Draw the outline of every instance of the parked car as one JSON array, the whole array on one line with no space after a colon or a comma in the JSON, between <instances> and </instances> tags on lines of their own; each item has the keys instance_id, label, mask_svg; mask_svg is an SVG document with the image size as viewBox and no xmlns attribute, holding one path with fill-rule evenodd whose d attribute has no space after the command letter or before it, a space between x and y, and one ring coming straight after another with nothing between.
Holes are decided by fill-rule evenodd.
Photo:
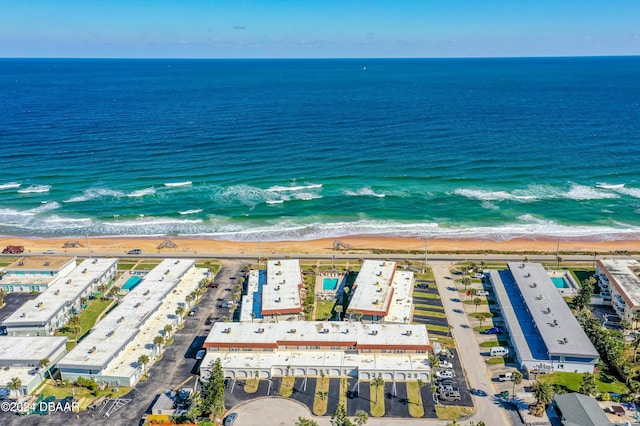
<instances>
[{"instance_id":1,"label":"parked car","mask_svg":"<svg viewBox=\"0 0 640 426\"><path fill-rule=\"evenodd\" d=\"M478 389L472 388L471 390L470 388L470 393L476 396L480 396L482 397L487 396L487 393L484 391L480 389Z\"/></svg>"},{"instance_id":2,"label":"parked car","mask_svg":"<svg viewBox=\"0 0 640 426\"><path fill-rule=\"evenodd\" d=\"M132 255L138 255L142 253L142 250L140 249L132 249L127 252L127 254Z\"/></svg>"},{"instance_id":3,"label":"parked car","mask_svg":"<svg viewBox=\"0 0 640 426\"><path fill-rule=\"evenodd\" d=\"M439 363L439 368L444 369L452 369L453 367L452 363L450 362L441 360Z\"/></svg>"},{"instance_id":4,"label":"parked car","mask_svg":"<svg viewBox=\"0 0 640 426\"><path fill-rule=\"evenodd\" d=\"M453 380L449 378L443 378L441 379L437 379L437 381L438 385L447 386L452 386L453 384Z\"/></svg>"},{"instance_id":5,"label":"parked car","mask_svg":"<svg viewBox=\"0 0 640 426\"><path fill-rule=\"evenodd\" d=\"M415 286L418 288L423 289L428 289L429 287L428 283L419 283Z\"/></svg>"},{"instance_id":6,"label":"parked car","mask_svg":"<svg viewBox=\"0 0 640 426\"><path fill-rule=\"evenodd\" d=\"M224 426L232 426L236 420L238 415L237 413L233 412L226 417L224 424Z\"/></svg>"},{"instance_id":7,"label":"parked car","mask_svg":"<svg viewBox=\"0 0 640 426\"><path fill-rule=\"evenodd\" d=\"M440 394L440 398L447 401L456 401L461 399L461 396L458 388L451 388L453 389L448 391L442 392Z\"/></svg>"},{"instance_id":8,"label":"parked car","mask_svg":"<svg viewBox=\"0 0 640 426\"><path fill-rule=\"evenodd\" d=\"M482 332L482 334L488 334L486 335L493 334L501 334L503 333L503 329L498 327L492 327Z\"/></svg>"},{"instance_id":9,"label":"parked car","mask_svg":"<svg viewBox=\"0 0 640 426\"><path fill-rule=\"evenodd\" d=\"M436 371L435 376L437 378L453 378L454 376L454 371L449 369L445 370L442 370Z\"/></svg>"},{"instance_id":10,"label":"parked car","mask_svg":"<svg viewBox=\"0 0 640 426\"><path fill-rule=\"evenodd\" d=\"M484 277L484 274L480 273L477 273L473 275L472 278L479 279Z\"/></svg>"},{"instance_id":11,"label":"parked car","mask_svg":"<svg viewBox=\"0 0 640 426\"><path fill-rule=\"evenodd\" d=\"M508 381L512 381L512 373L510 372L502 374L501 373L498 377L498 380L502 382Z\"/></svg>"},{"instance_id":12,"label":"parked car","mask_svg":"<svg viewBox=\"0 0 640 426\"><path fill-rule=\"evenodd\" d=\"M490 293L488 291L482 290L476 293L477 296L488 296Z\"/></svg>"},{"instance_id":13,"label":"parked car","mask_svg":"<svg viewBox=\"0 0 640 426\"><path fill-rule=\"evenodd\" d=\"M509 354L509 349L505 347L499 346L495 347L491 347L490 350L490 355L491 357L504 356L508 356Z\"/></svg>"}]
</instances>

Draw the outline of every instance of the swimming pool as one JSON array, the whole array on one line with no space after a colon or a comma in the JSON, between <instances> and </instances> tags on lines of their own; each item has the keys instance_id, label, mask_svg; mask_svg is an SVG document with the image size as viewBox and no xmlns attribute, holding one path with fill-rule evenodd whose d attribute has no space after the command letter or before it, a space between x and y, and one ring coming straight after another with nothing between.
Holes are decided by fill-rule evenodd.
<instances>
[{"instance_id":1,"label":"swimming pool","mask_svg":"<svg viewBox=\"0 0 640 426\"><path fill-rule=\"evenodd\" d=\"M327 291L331 291L336 289L338 284L338 278L323 278L323 290Z\"/></svg>"},{"instance_id":2,"label":"swimming pool","mask_svg":"<svg viewBox=\"0 0 640 426\"><path fill-rule=\"evenodd\" d=\"M137 286L142 280L142 278L138 276L131 276L125 283L122 287L122 290L131 290Z\"/></svg>"},{"instance_id":3,"label":"swimming pool","mask_svg":"<svg viewBox=\"0 0 640 426\"><path fill-rule=\"evenodd\" d=\"M569 284L567 282L564 277L551 277L551 279L553 282L556 288L562 289L569 288L570 288Z\"/></svg>"}]
</instances>

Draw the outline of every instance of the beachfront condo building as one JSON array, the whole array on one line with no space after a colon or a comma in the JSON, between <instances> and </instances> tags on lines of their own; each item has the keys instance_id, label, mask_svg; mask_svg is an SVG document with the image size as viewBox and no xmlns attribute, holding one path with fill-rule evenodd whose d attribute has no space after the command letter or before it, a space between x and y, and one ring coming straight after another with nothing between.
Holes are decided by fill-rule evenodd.
<instances>
[{"instance_id":1,"label":"beachfront condo building","mask_svg":"<svg viewBox=\"0 0 640 426\"><path fill-rule=\"evenodd\" d=\"M134 386L148 367L139 363L140 356L146 355L152 363L160 354L163 346L154 344L154 340L158 335L168 340L172 335L164 329L170 324L172 330L176 330L182 319L175 312L180 305L187 311L189 307L186 301L187 296L197 288L200 282L208 273L207 269L195 268L195 259L165 259L141 279L123 298L120 303L101 320L96 325L88 335L59 362L57 366L63 379L74 380L80 377L91 379L99 383L114 386Z\"/></svg>"},{"instance_id":2,"label":"beachfront condo building","mask_svg":"<svg viewBox=\"0 0 640 426\"><path fill-rule=\"evenodd\" d=\"M365 260L348 295L349 301L346 312L351 319L365 322L376 323L382 322L389 323L407 323L410 319L412 308L412 292L414 284L414 272L397 270L396 262L373 260Z\"/></svg>"},{"instance_id":3,"label":"beachfront condo building","mask_svg":"<svg viewBox=\"0 0 640 426\"><path fill-rule=\"evenodd\" d=\"M493 270L489 272L489 279L494 288L496 297L515 352L515 358L522 368L530 372L552 372L556 371L577 372L593 372L599 355L595 348L579 324L551 279L541 264L536 263L508 262L508 270Z\"/></svg>"},{"instance_id":4,"label":"beachfront condo building","mask_svg":"<svg viewBox=\"0 0 640 426\"><path fill-rule=\"evenodd\" d=\"M634 316L640 314L640 264L637 260L625 259L596 260L596 274L602 297L604 304L611 305L619 317L628 321L632 324L634 323Z\"/></svg>"},{"instance_id":5,"label":"beachfront condo building","mask_svg":"<svg viewBox=\"0 0 640 426\"><path fill-rule=\"evenodd\" d=\"M50 369L65 355L67 338L63 337L4 336L0 338L0 397L21 395L27 395L33 392L49 374ZM21 385L17 391L8 389L8 383L15 378L19 378ZM49 358L49 364L40 368L40 361Z\"/></svg>"},{"instance_id":6,"label":"beachfront condo building","mask_svg":"<svg viewBox=\"0 0 640 426\"><path fill-rule=\"evenodd\" d=\"M40 292L46 290L53 281L57 278L67 276L76 266L77 262L75 257L32 256L27 257L22 257L3 268L0 274L0 288L8 292Z\"/></svg>"},{"instance_id":7,"label":"beachfront condo building","mask_svg":"<svg viewBox=\"0 0 640 426\"><path fill-rule=\"evenodd\" d=\"M256 320L273 322L292 319L299 319L303 314L303 308L301 292L304 286L304 282L299 261L290 259L268 261L266 270L253 270L249 273L247 285L247 293L242 300L241 321L249 321Z\"/></svg>"},{"instance_id":8,"label":"beachfront condo building","mask_svg":"<svg viewBox=\"0 0 640 426\"><path fill-rule=\"evenodd\" d=\"M67 275L63 277L59 277L34 299L29 300L3 321L2 326L6 327L6 333L11 336L50 336L54 334L56 329L64 326L70 317L80 312L83 298L88 298L96 292L99 286L110 282L116 276L118 259L95 259L84 260Z\"/></svg>"},{"instance_id":9,"label":"beachfront condo building","mask_svg":"<svg viewBox=\"0 0 640 426\"><path fill-rule=\"evenodd\" d=\"M212 363L219 357L226 377L237 379L279 377L283 376L310 377L324 376L333 377L352 377L361 380L371 380L377 377L393 381L430 380L430 366L428 360L428 352L431 348L426 329L423 325L397 324L367 324L360 322L336 321L330 322L288 321L276 323L252 323L248 322L216 323L212 328L203 346L207 353L201 365L202 374L206 377L209 373Z\"/></svg>"}]
</instances>

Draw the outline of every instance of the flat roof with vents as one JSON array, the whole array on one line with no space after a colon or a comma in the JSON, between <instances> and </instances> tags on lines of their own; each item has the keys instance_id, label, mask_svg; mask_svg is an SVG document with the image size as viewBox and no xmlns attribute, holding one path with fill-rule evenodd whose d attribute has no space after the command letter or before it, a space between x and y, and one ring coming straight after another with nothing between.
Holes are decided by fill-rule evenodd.
<instances>
[{"instance_id":1,"label":"flat roof with vents","mask_svg":"<svg viewBox=\"0 0 640 426\"><path fill-rule=\"evenodd\" d=\"M347 313L362 313L363 315L384 316L388 314L394 291L392 284L396 267L396 263L382 260L365 260L357 277L353 287L353 295L348 307Z\"/></svg>"},{"instance_id":2,"label":"flat roof with vents","mask_svg":"<svg viewBox=\"0 0 640 426\"><path fill-rule=\"evenodd\" d=\"M8 273L31 271L58 271L70 263L76 261L76 257L41 256L25 256L27 257L22 257L5 267L5 271Z\"/></svg>"},{"instance_id":3,"label":"flat roof with vents","mask_svg":"<svg viewBox=\"0 0 640 426\"><path fill-rule=\"evenodd\" d=\"M10 327L44 326L68 305L73 304L87 289L93 285L93 281L100 279L117 264L118 259L101 259L97 258L85 260L66 276L57 278L50 286L37 297L26 302L3 322L3 326Z\"/></svg>"},{"instance_id":4,"label":"flat roof with vents","mask_svg":"<svg viewBox=\"0 0 640 426\"><path fill-rule=\"evenodd\" d=\"M302 303L300 295L300 290L303 285L302 276L299 261L291 259L269 261L267 265L267 279L266 283L262 288L262 316L278 313L283 314L292 314L299 313L303 311Z\"/></svg>"},{"instance_id":5,"label":"flat roof with vents","mask_svg":"<svg viewBox=\"0 0 640 426\"><path fill-rule=\"evenodd\" d=\"M640 309L640 278L637 276L640 271L640 262L629 259L611 259L609 260L598 260L597 262L609 280L616 288L627 304L633 309Z\"/></svg>"}]
</instances>

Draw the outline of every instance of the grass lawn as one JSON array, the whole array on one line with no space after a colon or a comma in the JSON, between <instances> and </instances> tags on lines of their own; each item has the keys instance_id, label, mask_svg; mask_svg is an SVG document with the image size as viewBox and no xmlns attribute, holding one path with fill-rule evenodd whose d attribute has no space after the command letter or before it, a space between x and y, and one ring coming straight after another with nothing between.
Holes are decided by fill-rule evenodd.
<instances>
[{"instance_id":1,"label":"grass lawn","mask_svg":"<svg viewBox=\"0 0 640 426\"><path fill-rule=\"evenodd\" d=\"M412 297L417 297L431 299L440 299L440 296L437 294L428 293L416 291L414 291L412 295Z\"/></svg>"},{"instance_id":2,"label":"grass lawn","mask_svg":"<svg viewBox=\"0 0 640 426\"><path fill-rule=\"evenodd\" d=\"M491 301L485 299L481 299L481 301L480 305L490 305L495 304L495 301L491 300ZM464 300L462 303L466 305L474 305L473 300L473 299L469 300ZM479 295L478 297L480 297Z\"/></svg>"},{"instance_id":3,"label":"grass lawn","mask_svg":"<svg viewBox=\"0 0 640 426\"><path fill-rule=\"evenodd\" d=\"M414 311L414 315L419 315L431 317L436 318L446 318L446 315L442 312L436 312L428 310L418 310L418 309Z\"/></svg>"},{"instance_id":4,"label":"grass lawn","mask_svg":"<svg viewBox=\"0 0 640 426\"><path fill-rule=\"evenodd\" d=\"M371 416L376 417L380 417L384 416L385 412L384 396L384 385L380 386L376 386L371 383L371 392L370 399L371 397L370 410Z\"/></svg>"},{"instance_id":5,"label":"grass lawn","mask_svg":"<svg viewBox=\"0 0 640 426\"><path fill-rule=\"evenodd\" d=\"M119 262L117 266L118 268L118 270L127 271L132 269L136 264L134 263L121 263Z\"/></svg>"},{"instance_id":6,"label":"grass lawn","mask_svg":"<svg viewBox=\"0 0 640 426\"><path fill-rule=\"evenodd\" d=\"M439 311L444 312L444 307L442 306L437 305L419 304L414 304L414 308L424 310Z\"/></svg>"},{"instance_id":7,"label":"grass lawn","mask_svg":"<svg viewBox=\"0 0 640 426\"><path fill-rule=\"evenodd\" d=\"M74 396L74 389L75 391L75 399L86 398L93 399L105 395L111 397L120 397L130 392L134 388L128 387L119 387L118 392L114 392L111 388L107 388L106 390L97 392L97 396L92 395L88 389L83 387L71 386L67 387L55 386L51 380L48 380L46 385L41 389L41 393L46 397L51 396L55 396L58 400L70 396Z\"/></svg>"},{"instance_id":8,"label":"grass lawn","mask_svg":"<svg viewBox=\"0 0 640 426\"><path fill-rule=\"evenodd\" d=\"M537 376L537 380L541 382L554 383L565 387L569 391L578 392L582 377L582 373L560 372L556 372ZM597 374L595 378L598 392L619 393L623 394L629 391L627 387L621 382L615 379L611 382L601 381L606 377L608 381L610 376L602 376L601 374Z\"/></svg>"},{"instance_id":9,"label":"grass lawn","mask_svg":"<svg viewBox=\"0 0 640 426\"><path fill-rule=\"evenodd\" d=\"M427 324L425 328L429 331L434 331L439 332L448 333L449 331L448 327L437 325L431 324Z\"/></svg>"},{"instance_id":10,"label":"grass lawn","mask_svg":"<svg viewBox=\"0 0 640 426\"><path fill-rule=\"evenodd\" d=\"M442 347L453 348L455 348L455 340L451 337L444 337L440 336L436 337L431 337L430 335L430 340L432 341L436 341L441 344Z\"/></svg>"},{"instance_id":11,"label":"grass lawn","mask_svg":"<svg viewBox=\"0 0 640 426\"><path fill-rule=\"evenodd\" d=\"M316 383L315 394L313 406L313 414L320 416L325 415L327 411L328 399L329 396L328 393L330 379L326 377L319 377Z\"/></svg>"},{"instance_id":12,"label":"grass lawn","mask_svg":"<svg viewBox=\"0 0 640 426\"><path fill-rule=\"evenodd\" d=\"M98 317L107 310L109 306L116 302L113 300L109 300L93 299L88 305L78 316L81 330L78 334L78 336L82 336L94 326ZM75 333L70 332L59 333L66 336L70 339L75 339Z\"/></svg>"},{"instance_id":13,"label":"grass lawn","mask_svg":"<svg viewBox=\"0 0 640 426\"><path fill-rule=\"evenodd\" d=\"M495 341L490 341L479 343L479 347L487 348L501 346L506 346L510 345L508 341L494 340Z\"/></svg>"},{"instance_id":14,"label":"grass lawn","mask_svg":"<svg viewBox=\"0 0 640 426\"><path fill-rule=\"evenodd\" d=\"M594 270L576 269L571 269L570 271L574 276L575 277L578 284L579 285L581 285L582 281L583 281L594 275Z\"/></svg>"},{"instance_id":15,"label":"grass lawn","mask_svg":"<svg viewBox=\"0 0 640 426\"><path fill-rule=\"evenodd\" d=\"M427 268L424 274L420 273L416 273L415 275L415 279L418 280L434 280L434 277L433 272L431 268Z\"/></svg>"},{"instance_id":16,"label":"grass lawn","mask_svg":"<svg viewBox=\"0 0 640 426\"><path fill-rule=\"evenodd\" d=\"M463 417L471 414L475 410L471 407L451 406L446 406L436 405L436 414L439 419L444 420L457 420Z\"/></svg>"},{"instance_id":17,"label":"grass lawn","mask_svg":"<svg viewBox=\"0 0 640 426\"><path fill-rule=\"evenodd\" d=\"M496 356L498 357L492 357L486 360L486 363L490 365L495 365L511 363L513 362L513 358L511 357L500 357Z\"/></svg>"},{"instance_id":18,"label":"grass lawn","mask_svg":"<svg viewBox=\"0 0 640 426\"><path fill-rule=\"evenodd\" d=\"M325 319L327 314L331 314L332 311L335 304L335 302L333 301L319 301L317 302L316 313L316 320L323 320Z\"/></svg>"},{"instance_id":19,"label":"grass lawn","mask_svg":"<svg viewBox=\"0 0 640 426\"><path fill-rule=\"evenodd\" d=\"M410 416L416 418L420 418L424 416L424 409L419 387L417 382L407 382L406 386L407 390L408 408Z\"/></svg>"},{"instance_id":20,"label":"grass lawn","mask_svg":"<svg viewBox=\"0 0 640 426\"><path fill-rule=\"evenodd\" d=\"M134 270L143 270L145 269L150 270L156 267L160 262L156 262L158 263L143 263L137 264L134 268Z\"/></svg>"},{"instance_id":21,"label":"grass lawn","mask_svg":"<svg viewBox=\"0 0 640 426\"><path fill-rule=\"evenodd\" d=\"M292 394L294 383L296 378L292 376L282 377L282 381L280 389L280 396L287 398L291 396Z\"/></svg>"},{"instance_id":22,"label":"grass lawn","mask_svg":"<svg viewBox=\"0 0 640 426\"><path fill-rule=\"evenodd\" d=\"M486 330L494 327L492 326L494 325L482 325L484 326L479 326L473 327L473 330L476 332L482 333Z\"/></svg>"},{"instance_id":23,"label":"grass lawn","mask_svg":"<svg viewBox=\"0 0 640 426\"><path fill-rule=\"evenodd\" d=\"M345 378L341 378L340 381L339 405L343 405L346 410L347 406L347 398L348 384L348 380Z\"/></svg>"},{"instance_id":24,"label":"grass lawn","mask_svg":"<svg viewBox=\"0 0 640 426\"><path fill-rule=\"evenodd\" d=\"M260 379L255 378L251 378L246 380L244 388L244 392L250 394L252 394L256 392L258 388Z\"/></svg>"}]
</instances>

